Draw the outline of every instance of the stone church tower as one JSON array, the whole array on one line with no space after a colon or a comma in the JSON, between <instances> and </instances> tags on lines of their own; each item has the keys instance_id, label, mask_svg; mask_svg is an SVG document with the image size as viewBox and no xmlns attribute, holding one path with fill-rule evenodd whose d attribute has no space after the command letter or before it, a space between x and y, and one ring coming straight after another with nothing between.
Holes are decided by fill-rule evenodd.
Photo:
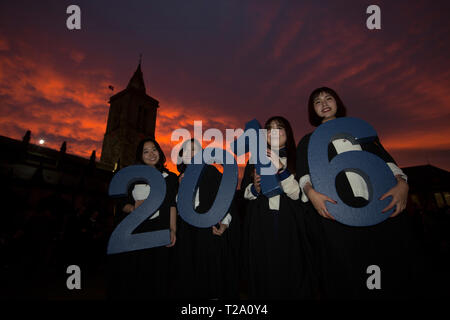
<instances>
[{"instance_id":1,"label":"stone church tower","mask_svg":"<svg viewBox=\"0 0 450 320\"><path fill-rule=\"evenodd\" d=\"M141 64L140 62L126 89L110 97L110 106L106 131L103 141L101 157L101 161L118 168L134 164L137 145L141 139L148 137L154 138L157 112L160 103L155 99L146 94L146 90L141 69Z\"/></svg>"}]
</instances>

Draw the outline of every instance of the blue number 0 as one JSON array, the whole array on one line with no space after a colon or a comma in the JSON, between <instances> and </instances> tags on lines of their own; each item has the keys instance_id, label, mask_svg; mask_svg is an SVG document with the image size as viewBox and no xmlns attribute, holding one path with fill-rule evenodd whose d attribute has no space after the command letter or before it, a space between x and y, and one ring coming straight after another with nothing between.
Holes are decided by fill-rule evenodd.
<instances>
[{"instance_id":1,"label":"blue number 0","mask_svg":"<svg viewBox=\"0 0 450 320\"><path fill-rule=\"evenodd\" d=\"M146 219L155 213L161 205L164 200L166 193L166 183L160 172L156 169L147 165L133 165L122 169L115 174L109 186L109 195L113 197L122 197L127 196L128 190L132 183L143 180L150 186L151 194L141 205L121 221L111 235L107 249L107 254L112 254L149 248L166 245L170 243L170 230L166 229L142 233L132 234L133 230Z\"/></svg>"},{"instance_id":2,"label":"blue number 0","mask_svg":"<svg viewBox=\"0 0 450 320\"><path fill-rule=\"evenodd\" d=\"M381 211L390 203L391 197L380 201L380 197L396 184L395 177L384 161L374 154L364 151L350 151L339 154L328 162L328 144L337 138L346 138L354 144L372 141L376 138L377 134L373 127L361 119L344 117L328 121L318 127L311 136L308 148L308 158L311 180L315 190L330 197L338 202L337 204L326 203L328 211L338 221L349 226L369 226L377 224L388 218L394 209L385 213ZM364 208L354 208L344 203L338 195L335 184L336 176L343 171L351 171L360 175L366 182L369 192L369 202Z\"/></svg>"},{"instance_id":3,"label":"blue number 0","mask_svg":"<svg viewBox=\"0 0 450 320\"><path fill-rule=\"evenodd\" d=\"M202 156L202 164L192 164L188 165L185 172L179 188L177 206L180 215L187 223L200 228L205 228L213 226L223 218L227 212L233 200L238 178L238 170L236 162L233 156L223 149L217 148L207 148L202 151L204 156L206 153L211 155L210 159L206 159ZM193 205L195 194L201 174L206 164L204 160L212 160L207 162L211 164L215 158L219 162L226 162L222 159L227 159L226 164L223 164L224 169L218 192L215 200L212 206L208 212L203 214L199 214L194 210ZM232 163L228 162L232 159Z\"/></svg>"}]
</instances>

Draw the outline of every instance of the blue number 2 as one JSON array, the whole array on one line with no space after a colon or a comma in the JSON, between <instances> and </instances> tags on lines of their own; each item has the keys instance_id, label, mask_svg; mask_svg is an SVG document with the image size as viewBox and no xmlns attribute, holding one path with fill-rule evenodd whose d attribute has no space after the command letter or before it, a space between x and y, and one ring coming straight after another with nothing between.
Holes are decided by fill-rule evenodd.
<instances>
[{"instance_id":1,"label":"blue number 2","mask_svg":"<svg viewBox=\"0 0 450 320\"><path fill-rule=\"evenodd\" d=\"M328 211L337 221L350 226L369 226L377 224L388 218L394 209L385 213L381 211L390 203L391 197L380 201L380 197L396 184L395 177L384 161L374 154L364 151L350 151L339 154L328 162L328 144L337 138L346 138L354 144L372 141L376 138L377 134L371 125L361 119L344 117L328 121L318 127L311 136L308 148L308 158L311 180L315 190L330 197L338 202L337 204L326 203ZM366 182L369 192L369 202L364 208L354 208L344 203L338 195L335 184L336 176L343 171L351 171L360 175Z\"/></svg>"},{"instance_id":2,"label":"blue number 2","mask_svg":"<svg viewBox=\"0 0 450 320\"><path fill-rule=\"evenodd\" d=\"M166 245L170 244L170 230L166 229L142 233L132 234L133 230L145 220L155 213L161 205L164 200L166 193L166 183L160 172L156 169L147 165L133 165L122 169L115 174L109 186L109 195L113 197L125 197L131 184L139 180L143 180L150 186L151 194L140 206L122 220L115 229L111 235L107 249L107 254L112 254L143 249Z\"/></svg>"}]
</instances>

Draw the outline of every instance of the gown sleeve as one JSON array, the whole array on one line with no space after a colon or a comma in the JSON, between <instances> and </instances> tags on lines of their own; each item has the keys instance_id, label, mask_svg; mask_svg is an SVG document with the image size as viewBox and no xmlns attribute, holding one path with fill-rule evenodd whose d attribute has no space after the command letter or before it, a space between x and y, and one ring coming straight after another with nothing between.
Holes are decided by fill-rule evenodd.
<instances>
[{"instance_id":1,"label":"gown sleeve","mask_svg":"<svg viewBox=\"0 0 450 320\"><path fill-rule=\"evenodd\" d=\"M167 191L167 199L169 207L175 207L177 206L176 201L176 197L178 190L178 181L177 177L174 173L170 172L168 172L169 176L166 178L167 186L166 193Z\"/></svg>"},{"instance_id":2,"label":"gown sleeve","mask_svg":"<svg viewBox=\"0 0 450 320\"><path fill-rule=\"evenodd\" d=\"M128 190L127 195L124 197L118 198L115 200L115 204L116 208L114 220L114 226L117 226L129 213L124 212L123 209L125 205L129 204L133 205L135 204L135 200L133 198L132 193L132 189L133 191L135 185L139 183L140 182L136 182L132 184Z\"/></svg>"},{"instance_id":3,"label":"gown sleeve","mask_svg":"<svg viewBox=\"0 0 450 320\"><path fill-rule=\"evenodd\" d=\"M235 201L233 192L233 199L227 212L221 222L228 222L229 226L221 236L213 235L210 229L201 229L197 239L206 242L198 246L200 251L204 249L207 254L200 254L201 258L199 258L198 263L209 266L210 270L209 274L204 276L209 278L208 282L219 282L221 287L219 295L226 297L231 296L236 296L239 292L238 284L239 268L238 270L239 236L239 220L236 214ZM220 185L222 175L213 165L207 165L199 183L199 191L200 203L197 212L203 213L209 210L215 201ZM205 256L208 261L202 260ZM214 262L212 266L210 262ZM230 220L233 216L233 221Z\"/></svg>"},{"instance_id":4,"label":"gown sleeve","mask_svg":"<svg viewBox=\"0 0 450 320\"><path fill-rule=\"evenodd\" d=\"M366 151L370 152L376 155L382 159L387 163L390 162L396 164L394 160L389 153L385 150L380 141L378 137L377 137L372 141L368 143L361 144L362 149Z\"/></svg>"},{"instance_id":5,"label":"gown sleeve","mask_svg":"<svg viewBox=\"0 0 450 320\"><path fill-rule=\"evenodd\" d=\"M204 170L200 178L200 181L198 185L200 196L200 204L197 210L199 213L203 213L207 212L214 202L220 185L221 173L213 166L207 165Z\"/></svg>"},{"instance_id":6,"label":"gown sleeve","mask_svg":"<svg viewBox=\"0 0 450 320\"><path fill-rule=\"evenodd\" d=\"M218 190L220 186L222 175L214 166L208 166L204 169L206 170L204 180L208 183L207 187L205 184L201 190L210 190L206 193L209 195L207 201L208 202L207 207L210 208L214 202L217 195ZM229 226L232 220L232 215L230 214L231 206L230 208L220 222ZM202 195L203 191L200 191L201 196Z\"/></svg>"},{"instance_id":7,"label":"gown sleeve","mask_svg":"<svg viewBox=\"0 0 450 320\"><path fill-rule=\"evenodd\" d=\"M379 137L376 137L374 141L368 142L370 143L361 144L362 149L366 151L370 152L376 155L386 162L386 163L391 170L393 172L394 176L399 175L406 181L407 181L407 177L404 173L398 166L394 159L393 158L385 149L382 145L379 139Z\"/></svg>"},{"instance_id":8,"label":"gown sleeve","mask_svg":"<svg viewBox=\"0 0 450 320\"><path fill-rule=\"evenodd\" d=\"M241 190L243 190L244 199L247 200L255 200L258 196L259 195L255 188L253 184L253 172L255 168L256 167L248 162L247 162L245 169L243 178L241 182Z\"/></svg>"},{"instance_id":9,"label":"gown sleeve","mask_svg":"<svg viewBox=\"0 0 450 320\"><path fill-rule=\"evenodd\" d=\"M248 162L247 163L244 172L242 181L241 182L240 189L243 190L253 181L252 177L252 173L254 169L254 165L253 165Z\"/></svg>"},{"instance_id":10,"label":"gown sleeve","mask_svg":"<svg viewBox=\"0 0 450 320\"><path fill-rule=\"evenodd\" d=\"M298 200L300 191L298 181L296 180L294 175L290 173L290 172L286 167L282 172L278 174L278 178L282 189L287 196L293 200Z\"/></svg>"},{"instance_id":11,"label":"gown sleeve","mask_svg":"<svg viewBox=\"0 0 450 320\"><path fill-rule=\"evenodd\" d=\"M308 146L311 134L307 134L302 138L297 147L296 168L297 178L299 182L299 185L301 193L301 199L303 203L309 201L304 190L306 183L311 181L309 172L308 157Z\"/></svg>"}]
</instances>

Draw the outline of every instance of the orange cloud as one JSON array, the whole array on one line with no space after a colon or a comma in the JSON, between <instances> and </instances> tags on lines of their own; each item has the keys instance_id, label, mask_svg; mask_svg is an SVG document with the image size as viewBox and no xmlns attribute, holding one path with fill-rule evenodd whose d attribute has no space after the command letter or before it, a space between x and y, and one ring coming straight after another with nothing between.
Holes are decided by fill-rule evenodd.
<instances>
[{"instance_id":1,"label":"orange cloud","mask_svg":"<svg viewBox=\"0 0 450 320\"><path fill-rule=\"evenodd\" d=\"M79 51L71 51L70 54L70 58L74 61L78 63L81 63L85 58L85 54Z\"/></svg>"},{"instance_id":2,"label":"orange cloud","mask_svg":"<svg viewBox=\"0 0 450 320\"><path fill-rule=\"evenodd\" d=\"M46 146L58 150L63 141L67 141L67 152L89 158L92 150L96 150L97 159L100 159L103 136L105 132L108 112L108 100L110 92L106 91L107 84L113 83L110 72L80 70L75 74L69 74L58 70L51 60L43 61L36 61L31 57L24 54L20 55L5 56L0 62L0 95L7 97L0 109L4 115L0 120L2 134L19 139L23 136L26 130L32 130L32 142L36 143L41 137L46 140ZM161 102L157 117L156 138L160 143L168 159L167 167L176 173L176 165L170 161L170 155L172 148L178 143L171 141L172 131L178 128L186 128L193 134L194 121L203 120L203 132L211 127L219 127L225 135L225 128L234 128L239 121L232 116L220 115L210 106L197 106L185 105L164 97L157 97ZM84 58L84 54L76 52L70 52L70 58L79 64ZM90 79L93 75L101 80L94 85Z\"/></svg>"},{"instance_id":3,"label":"orange cloud","mask_svg":"<svg viewBox=\"0 0 450 320\"><path fill-rule=\"evenodd\" d=\"M8 51L10 48L8 40L5 38L3 38L0 34L0 51Z\"/></svg>"},{"instance_id":4,"label":"orange cloud","mask_svg":"<svg viewBox=\"0 0 450 320\"><path fill-rule=\"evenodd\" d=\"M287 115L298 136L311 129L307 124L305 108L307 93L315 87L326 85L337 89L349 108L349 115L364 117L377 128L387 149L405 154L411 150L448 150L450 143L448 127L450 98L447 93L450 82L450 72L443 68L438 68L421 55L434 48L423 49L425 43L402 37L386 37L386 33L369 33L363 23L357 23L344 14L340 17L327 6L303 5L293 8L288 5L251 3L244 5L242 29L232 29L240 38L227 38L230 25L225 23L221 26L223 50L215 58L214 41L207 47L209 56L205 65L202 46L192 33L192 51L181 56L169 55L177 46L176 35L153 52L155 78L157 90L150 92L160 103L156 127L156 136L169 160L172 148L178 143L171 141L172 130L185 127L192 133L194 120L203 120L203 131L209 128L219 128L224 134L226 128L237 128L253 117L266 117L275 113ZM32 129L34 139L44 137L51 148L59 148L63 140L68 142L68 151L86 157L95 149L99 158L108 114L108 99L111 94L106 88L111 84L121 91L128 80L110 70L89 66L95 58L87 38L85 46L64 45L59 38L53 48L34 46L20 37L8 37L0 35L0 117L1 134L20 139L27 129ZM414 28L415 36L425 36L422 29L428 26L432 16L419 20L421 28ZM123 58L118 51L102 55L101 59ZM225 67L216 66L216 60L225 62ZM175 171L175 165L168 160L168 167ZM445 40L440 40L439 48L444 48ZM410 8L409 16L413 16L416 9ZM158 73L156 64L164 65ZM233 24L233 28L242 28L237 24Z\"/></svg>"},{"instance_id":5,"label":"orange cloud","mask_svg":"<svg viewBox=\"0 0 450 320\"><path fill-rule=\"evenodd\" d=\"M383 140L383 144L387 149L398 150L416 149L431 150L450 150L450 128L446 128L446 129L440 132L427 131L423 130L416 130L412 129L411 132L399 133L392 137L388 137Z\"/></svg>"},{"instance_id":6,"label":"orange cloud","mask_svg":"<svg viewBox=\"0 0 450 320\"><path fill-rule=\"evenodd\" d=\"M42 138L46 139L46 146L58 149L63 141L68 141L68 152L89 158L92 150L97 150L98 156L106 126L108 108L106 102L108 97L106 89L110 79L111 74L102 70L92 70L90 74L97 73L96 78L102 79L98 82L80 72L70 73L61 68L56 59L51 59L43 53L45 59L32 51L24 51L19 49L15 54L10 53L1 55L0 64L0 95L2 99L0 106L2 134L19 139L23 136L26 130L32 130L32 142ZM27 49L22 44L18 43L18 48Z\"/></svg>"}]
</instances>

